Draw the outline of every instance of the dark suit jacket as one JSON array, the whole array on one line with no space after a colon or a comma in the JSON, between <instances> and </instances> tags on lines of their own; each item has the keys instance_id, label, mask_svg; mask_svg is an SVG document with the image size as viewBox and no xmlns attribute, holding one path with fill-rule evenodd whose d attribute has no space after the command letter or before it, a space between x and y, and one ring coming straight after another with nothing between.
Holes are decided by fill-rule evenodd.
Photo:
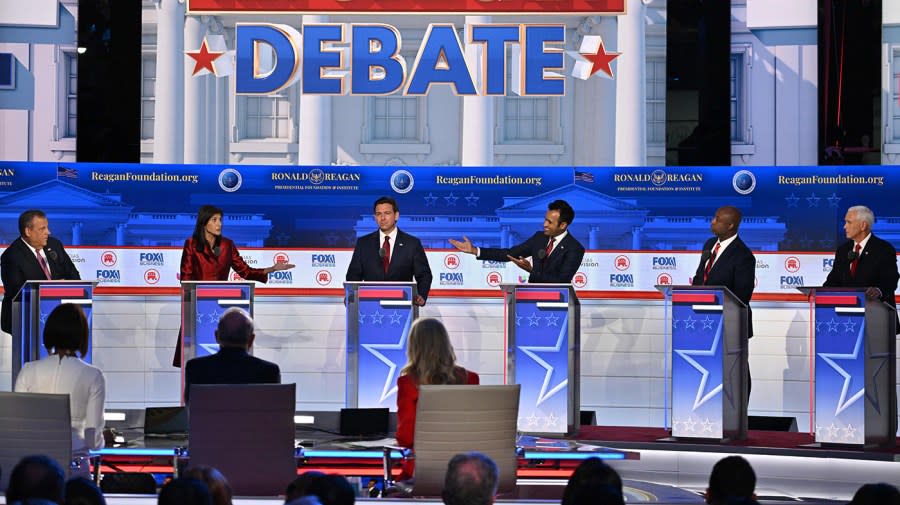
<instances>
[{"instance_id":1,"label":"dark suit jacket","mask_svg":"<svg viewBox=\"0 0 900 505\"><path fill-rule=\"evenodd\" d=\"M478 260L509 261L507 255L515 257L532 257L532 270L529 277L529 283L570 283L580 267L585 251L584 247L569 233L564 238L544 260L538 259L547 246L550 238L542 232L536 232L533 236L523 243L508 249L492 248L480 248Z\"/></svg>"},{"instance_id":2,"label":"dark suit jacket","mask_svg":"<svg viewBox=\"0 0 900 505\"><path fill-rule=\"evenodd\" d=\"M824 286L831 287L878 287L882 294L881 300L896 308L895 294L898 284L898 270L896 252L895 248L888 242L872 235L860 255L855 276L850 277L850 260L847 254L853 249L854 243L851 239L837 249L831 271L827 277ZM900 333L900 319L896 330Z\"/></svg>"},{"instance_id":3,"label":"dark suit jacket","mask_svg":"<svg viewBox=\"0 0 900 505\"><path fill-rule=\"evenodd\" d=\"M347 281L415 281L417 285L417 294L427 299L432 281L432 273L423 247L417 238L398 229L396 240L391 256L388 272L384 273L382 258L378 255L381 247L378 230L359 238L356 244L346 276Z\"/></svg>"},{"instance_id":4,"label":"dark suit jacket","mask_svg":"<svg viewBox=\"0 0 900 505\"><path fill-rule=\"evenodd\" d=\"M0 312L0 329L11 334L12 324L12 303L26 281L47 279L32 249L20 237L12 242L0 258L0 275L4 289L2 308ZM79 280L81 276L59 240L50 236L46 245L43 249L53 280Z\"/></svg>"},{"instance_id":5,"label":"dark suit jacket","mask_svg":"<svg viewBox=\"0 0 900 505\"><path fill-rule=\"evenodd\" d=\"M721 253L713 265L706 282L702 281L708 255L704 254L692 280L692 285L725 286L748 306L748 338L753 336L752 321L752 312L749 307L750 301L755 284L755 272L756 260L751 251L740 238L736 237L734 241ZM703 251L712 251L718 239L714 237L706 241L703 247Z\"/></svg>"},{"instance_id":6,"label":"dark suit jacket","mask_svg":"<svg viewBox=\"0 0 900 505\"><path fill-rule=\"evenodd\" d=\"M185 403L189 401L190 385L195 384L280 384L280 370L277 364L269 362L253 356L243 349L232 347L221 347L217 354L191 359L185 364L185 387L184 391Z\"/></svg>"}]
</instances>

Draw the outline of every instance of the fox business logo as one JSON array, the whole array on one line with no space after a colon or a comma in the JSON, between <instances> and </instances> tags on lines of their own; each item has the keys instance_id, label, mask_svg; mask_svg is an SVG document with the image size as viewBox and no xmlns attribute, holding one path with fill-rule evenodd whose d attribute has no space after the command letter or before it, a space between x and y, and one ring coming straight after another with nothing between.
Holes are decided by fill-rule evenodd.
<instances>
[{"instance_id":1,"label":"fox business logo","mask_svg":"<svg viewBox=\"0 0 900 505\"><path fill-rule=\"evenodd\" d=\"M780 276L780 284L782 289L791 289L799 287L804 285L804 280L802 275L793 275L791 276Z\"/></svg>"},{"instance_id":2,"label":"fox business logo","mask_svg":"<svg viewBox=\"0 0 900 505\"><path fill-rule=\"evenodd\" d=\"M334 254L313 254L311 257L311 267L336 267L336 258Z\"/></svg>"},{"instance_id":3,"label":"fox business logo","mask_svg":"<svg viewBox=\"0 0 900 505\"><path fill-rule=\"evenodd\" d=\"M439 274L440 285L463 285L464 281L463 274L462 272L443 272Z\"/></svg>"},{"instance_id":4,"label":"fox business logo","mask_svg":"<svg viewBox=\"0 0 900 505\"><path fill-rule=\"evenodd\" d=\"M610 287L634 287L634 283L633 274L609 274L609 281Z\"/></svg>"},{"instance_id":5,"label":"fox business logo","mask_svg":"<svg viewBox=\"0 0 900 505\"><path fill-rule=\"evenodd\" d=\"M676 258L673 256L666 256L660 257L655 255L652 259L652 269L657 270L677 269Z\"/></svg>"},{"instance_id":6,"label":"fox business logo","mask_svg":"<svg viewBox=\"0 0 900 505\"><path fill-rule=\"evenodd\" d=\"M483 269L506 269L506 262L503 262L491 260L485 260L480 262Z\"/></svg>"},{"instance_id":7,"label":"fox business logo","mask_svg":"<svg viewBox=\"0 0 900 505\"><path fill-rule=\"evenodd\" d=\"M268 284L293 284L292 273L289 271L276 271L269 274L268 280Z\"/></svg>"},{"instance_id":8,"label":"fox business logo","mask_svg":"<svg viewBox=\"0 0 900 505\"><path fill-rule=\"evenodd\" d=\"M139 264L142 266L164 266L164 255L160 252L156 253L140 253L139 258Z\"/></svg>"},{"instance_id":9,"label":"fox business logo","mask_svg":"<svg viewBox=\"0 0 900 505\"><path fill-rule=\"evenodd\" d=\"M96 278L102 283L121 283L121 277L120 270L116 269L97 269L96 272Z\"/></svg>"},{"instance_id":10,"label":"fox business logo","mask_svg":"<svg viewBox=\"0 0 900 505\"><path fill-rule=\"evenodd\" d=\"M822 260L822 268L823 272L829 272L833 269L833 265L834 259L832 258L826 258Z\"/></svg>"}]
</instances>

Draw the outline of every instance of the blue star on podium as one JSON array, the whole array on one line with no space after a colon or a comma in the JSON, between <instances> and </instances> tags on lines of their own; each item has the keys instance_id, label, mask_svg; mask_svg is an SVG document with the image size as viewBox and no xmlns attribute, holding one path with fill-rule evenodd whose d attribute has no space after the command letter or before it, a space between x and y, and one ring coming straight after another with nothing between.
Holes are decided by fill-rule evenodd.
<instances>
[{"instance_id":1,"label":"blue star on podium","mask_svg":"<svg viewBox=\"0 0 900 505\"><path fill-rule=\"evenodd\" d=\"M701 379L699 382L693 406L694 411L722 390L722 382L720 376L716 385L707 391L707 385L710 373L708 369L704 367L691 356L711 357L715 356L718 348L721 335L721 331L716 331L712 342L709 349L674 349L674 352L680 356L699 372L701 373Z\"/></svg>"},{"instance_id":2,"label":"blue star on podium","mask_svg":"<svg viewBox=\"0 0 900 505\"><path fill-rule=\"evenodd\" d=\"M861 327L856 340L853 351L849 353L827 353L823 352L818 354L834 371L843 378L843 382L840 397L835 407L835 417L848 408L860 398L863 397L865 391L864 384L858 390L848 397L848 392L850 388L850 384L853 378L845 369L836 362L836 360L848 360L857 361L860 357L860 352L863 340L863 327Z\"/></svg>"},{"instance_id":3,"label":"blue star on podium","mask_svg":"<svg viewBox=\"0 0 900 505\"><path fill-rule=\"evenodd\" d=\"M558 355L562 347L562 343L567 331L567 326L565 323L558 333L557 339L555 345L551 346L529 346L523 345L517 346L521 351L530 357L545 370L545 376L535 406L539 405L566 387L568 383L567 377L551 388L550 385L551 378L556 368L536 354L540 352Z\"/></svg>"},{"instance_id":4,"label":"blue star on podium","mask_svg":"<svg viewBox=\"0 0 900 505\"><path fill-rule=\"evenodd\" d=\"M386 356L381 351L399 351L402 357L404 353L406 345L407 332L401 332L400 339L397 343L391 344L388 343L382 344L373 343L369 344L361 344L361 346L373 355L377 359L386 365L388 369L382 390L381 396L378 403L382 403L397 390L396 383L396 378L398 367L397 363Z\"/></svg>"}]
</instances>

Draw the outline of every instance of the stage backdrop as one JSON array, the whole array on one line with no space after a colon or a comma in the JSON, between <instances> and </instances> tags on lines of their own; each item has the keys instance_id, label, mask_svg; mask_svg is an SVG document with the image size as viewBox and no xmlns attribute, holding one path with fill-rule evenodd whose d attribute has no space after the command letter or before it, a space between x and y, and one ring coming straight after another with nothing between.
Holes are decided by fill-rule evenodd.
<instances>
[{"instance_id":1,"label":"stage backdrop","mask_svg":"<svg viewBox=\"0 0 900 505\"><path fill-rule=\"evenodd\" d=\"M540 230L548 202L558 199L569 200L577 213L570 230L589 250L573 283L581 290L648 292L658 284L687 284L696 268L702 243L711 236L709 222L717 206L735 205L745 213L739 234L757 254L757 293L795 293L796 286L821 284L831 267L832 252L845 238L841 227L847 207L868 204L877 216L875 233L900 246L900 218L896 211L897 177L884 167L767 167L750 170L727 167L647 168L595 167L321 167L23 163L0 163L3 210L0 214L0 241L8 243L17 237L16 216L26 208L43 208L49 215L51 231L68 246L83 278L100 280L100 286L141 287L177 287L181 244L192 232L196 209L205 203L219 206L226 212L223 233L237 242L250 265L264 267L281 260L297 264L296 270L271 274L268 287L309 288L340 288L356 237L376 230L372 205L380 195L393 196L400 204L400 228L423 239L434 274L435 289L491 289L503 282L523 282L526 274L511 264L478 261L473 256L454 252L446 239L466 236L479 246L512 246Z\"/></svg>"}]
</instances>

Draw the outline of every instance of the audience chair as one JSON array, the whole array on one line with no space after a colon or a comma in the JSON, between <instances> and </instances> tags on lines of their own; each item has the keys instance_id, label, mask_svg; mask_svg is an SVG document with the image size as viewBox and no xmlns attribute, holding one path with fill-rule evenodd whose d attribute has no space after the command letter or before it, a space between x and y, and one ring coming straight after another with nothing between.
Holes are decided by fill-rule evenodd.
<instances>
[{"instance_id":1,"label":"audience chair","mask_svg":"<svg viewBox=\"0 0 900 505\"><path fill-rule=\"evenodd\" d=\"M16 464L26 456L40 454L45 455L55 460L65 472L67 480L71 473L72 457L72 433L69 398L67 394L52 394L0 392L0 466L3 470L0 482L0 492L5 492L8 486L9 475Z\"/></svg>"},{"instance_id":2,"label":"audience chair","mask_svg":"<svg viewBox=\"0 0 900 505\"><path fill-rule=\"evenodd\" d=\"M514 491L516 484L517 458L516 443L520 385L419 385L419 396L417 406L413 457L415 461L414 479L407 483L392 481L391 472L393 465L391 453L398 448L384 448L384 470L386 487L393 485L412 496L440 496L442 490L448 463L455 454L475 451L484 453L497 463L499 471L498 494ZM410 452L403 450L404 456Z\"/></svg>"},{"instance_id":3,"label":"audience chair","mask_svg":"<svg viewBox=\"0 0 900 505\"><path fill-rule=\"evenodd\" d=\"M191 466L202 465L215 467L227 478L235 495L250 496L272 496L281 494L287 484L296 477L297 464L295 456L294 422L295 402L295 384L252 384L248 385L193 385L190 393L188 454Z\"/></svg>"}]
</instances>

